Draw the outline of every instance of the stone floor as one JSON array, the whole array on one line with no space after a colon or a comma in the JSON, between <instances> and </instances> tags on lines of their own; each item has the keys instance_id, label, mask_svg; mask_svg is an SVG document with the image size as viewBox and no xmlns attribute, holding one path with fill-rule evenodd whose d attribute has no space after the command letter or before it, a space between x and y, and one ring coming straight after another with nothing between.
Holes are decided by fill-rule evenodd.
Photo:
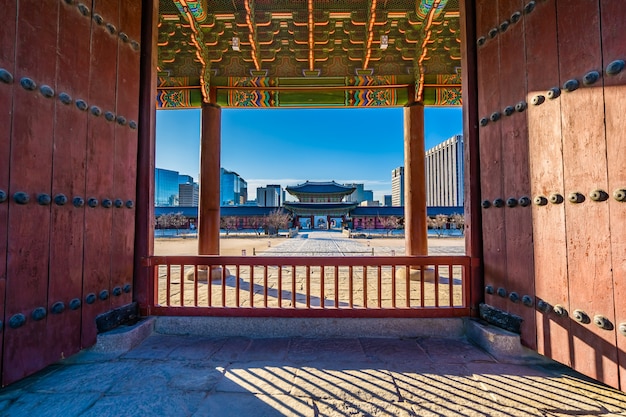
<instances>
[{"instance_id":1,"label":"stone floor","mask_svg":"<svg viewBox=\"0 0 626 417\"><path fill-rule=\"evenodd\" d=\"M104 351L88 350L0 391L0 415L5 417L22 416L138 416L210 416L214 417L341 416L626 416L626 395L592 381L563 366L550 362L501 361L460 337L354 337L336 338L282 337L270 338L182 336L154 333L134 348L127 351Z\"/></svg>"}]
</instances>

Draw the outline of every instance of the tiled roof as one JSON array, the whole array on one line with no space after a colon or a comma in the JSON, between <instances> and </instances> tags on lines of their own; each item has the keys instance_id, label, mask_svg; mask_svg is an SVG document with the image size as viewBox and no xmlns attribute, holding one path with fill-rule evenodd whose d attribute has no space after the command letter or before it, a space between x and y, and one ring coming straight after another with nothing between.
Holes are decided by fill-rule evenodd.
<instances>
[{"instance_id":1,"label":"tiled roof","mask_svg":"<svg viewBox=\"0 0 626 417\"><path fill-rule=\"evenodd\" d=\"M294 186L287 186L286 191L293 195L302 194L344 194L346 195L351 193L357 188L339 184L334 181L326 182L314 182L306 181L305 183Z\"/></svg>"}]
</instances>

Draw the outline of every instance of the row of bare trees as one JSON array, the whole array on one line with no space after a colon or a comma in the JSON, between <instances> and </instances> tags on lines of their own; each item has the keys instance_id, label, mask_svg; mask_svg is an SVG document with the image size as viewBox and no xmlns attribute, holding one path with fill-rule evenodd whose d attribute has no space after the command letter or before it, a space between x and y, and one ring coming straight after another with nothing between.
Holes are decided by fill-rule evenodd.
<instances>
[{"instance_id":1,"label":"row of bare trees","mask_svg":"<svg viewBox=\"0 0 626 417\"><path fill-rule=\"evenodd\" d=\"M463 215L456 213L450 216L439 214L434 217L427 217L427 223L429 228L435 230L438 237L442 237L446 230L451 227L458 230L463 234L465 222ZM380 225L384 228L388 237L393 230L400 229L403 227L403 220L401 217L393 216L389 216L383 217L379 216L377 220Z\"/></svg>"},{"instance_id":2,"label":"row of bare trees","mask_svg":"<svg viewBox=\"0 0 626 417\"><path fill-rule=\"evenodd\" d=\"M247 224L259 236L263 233L270 234L277 234L280 229L286 229L290 226L292 219L289 214L277 209L264 216L257 216L249 218ZM441 237L450 226L464 233L464 216L460 214L454 214L450 216L439 214L434 217L428 217L428 227L434 230L437 236ZM162 214L156 218L156 225L161 228L166 229L176 229L177 235L181 228L187 227L188 223L188 219L181 213ZM377 220L386 232L387 236L391 234L393 230L399 229L403 227L402 218L397 216L379 216ZM239 229L239 218L235 216L224 216L220 218L220 228L226 231L226 236L232 231Z\"/></svg>"},{"instance_id":3,"label":"row of bare trees","mask_svg":"<svg viewBox=\"0 0 626 417\"><path fill-rule=\"evenodd\" d=\"M261 235L261 233L272 234L277 234L280 229L286 229L290 226L292 219L290 215L280 210L277 209L264 216L255 216L248 219L247 224L257 235ZM220 228L225 230L227 235L232 231L237 230L239 226L239 218L234 216L224 216L220 218Z\"/></svg>"},{"instance_id":4,"label":"row of bare trees","mask_svg":"<svg viewBox=\"0 0 626 417\"><path fill-rule=\"evenodd\" d=\"M155 220L156 226L162 229L176 229L176 234L179 234L180 229L187 227L189 223L188 219L180 212L178 213L174 213L164 214L157 216Z\"/></svg>"}]
</instances>

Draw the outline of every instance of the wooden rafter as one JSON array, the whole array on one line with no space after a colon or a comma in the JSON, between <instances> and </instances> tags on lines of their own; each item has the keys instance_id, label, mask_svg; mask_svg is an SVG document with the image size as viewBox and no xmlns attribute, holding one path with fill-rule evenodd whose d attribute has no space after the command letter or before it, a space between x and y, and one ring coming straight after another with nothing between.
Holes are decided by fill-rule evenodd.
<instances>
[{"instance_id":1,"label":"wooden rafter","mask_svg":"<svg viewBox=\"0 0 626 417\"><path fill-rule=\"evenodd\" d=\"M254 20L254 5L252 0L245 0L244 5L246 13L245 19L249 32L248 36L251 47L251 56L256 70L258 71L261 69L260 64L260 52L258 48L257 36L256 27Z\"/></svg>"},{"instance_id":2,"label":"wooden rafter","mask_svg":"<svg viewBox=\"0 0 626 417\"><path fill-rule=\"evenodd\" d=\"M308 0L308 43L309 51L308 56L309 70L314 72L314 45L315 47L314 40L314 35L315 25L313 13L313 0Z\"/></svg>"},{"instance_id":3,"label":"wooden rafter","mask_svg":"<svg viewBox=\"0 0 626 417\"><path fill-rule=\"evenodd\" d=\"M363 69L367 69L368 67L371 55L371 48L374 34L373 30L376 18L376 0L370 0L368 11L368 22L366 32L365 55L363 65Z\"/></svg>"}]
</instances>

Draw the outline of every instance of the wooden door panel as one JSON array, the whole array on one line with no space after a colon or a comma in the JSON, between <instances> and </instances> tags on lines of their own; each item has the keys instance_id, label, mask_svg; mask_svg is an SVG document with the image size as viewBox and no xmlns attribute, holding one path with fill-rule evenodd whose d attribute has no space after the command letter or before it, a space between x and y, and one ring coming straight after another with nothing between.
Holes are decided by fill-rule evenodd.
<instances>
[{"instance_id":1,"label":"wooden door panel","mask_svg":"<svg viewBox=\"0 0 626 417\"><path fill-rule=\"evenodd\" d=\"M571 0L557 3L559 50L559 69L561 81L577 79L581 87L571 92L565 92L561 95L564 174L564 190L566 194L565 214L569 281L570 309L583 311L591 318L591 323L572 324L570 335L573 368L614 387L618 386L617 362L614 331L600 328L594 324L594 318L599 315L615 323L610 249L611 242L610 235L608 201L591 201L590 194L593 190L607 190L607 164L604 122L604 100L601 80L587 87L583 86L583 77L591 70L602 71L599 2L586 0ZM585 197L584 202L572 203L567 200L572 193L579 193ZM569 311L571 318L575 311Z\"/></svg>"},{"instance_id":2,"label":"wooden door panel","mask_svg":"<svg viewBox=\"0 0 626 417\"><path fill-rule=\"evenodd\" d=\"M19 20L17 25L16 62L11 136L9 193L18 198L11 198L9 203L6 296L5 316L9 325L5 326L3 384L11 383L46 366L45 344L40 343L46 336L47 293L48 279L50 208L44 197L49 198L51 191L52 140L54 121L55 98L43 96L51 92L47 89L40 90L44 85L53 90L55 86L56 52L56 25L58 10L58 2L42 2L34 0L19 1ZM37 202L40 195L44 204Z\"/></svg>"},{"instance_id":3,"label":"wooden door panel","mask_svg":"<svg viewBox=\"0 0 626 417\"><path fill-rule=\"evenodd\" d=\"M478 0L476 4L477 34L479 38L479 45L477 50L478 102L478 110L481 120L479 133L481 170L481 192L483 202L489 203L489 207L483 209L482 213L484 264L484 276L485 286L493 288L494 292L485 294L485 303L506 311L506 299L497 295L496 291L500 288L507 289L506 252L504 218L504 208L495 208L492 203L495 199L502 198L503 191L502 186L501 124L489 120L491 114L501 109L500 90L496 82L500 76L499 69L499 37L490 38L489 31L498 25L499 19L496 5L497 1Z\"/></svg>"},{"instance_id":4,"label":"wooden door panel","mask_svg":"<svg viewBox=\"0 0 626 417\"><path fill-rule=\"evenodd\" d=\"M110 309L111 303L112 222L113 198L113 179L115 130L116 116L115 112L119 19L119 2L115 0L96 0L94 4L93 12L103 17L104 23L99 27L94 27L91 36L92 45L90 66L89 105L100 108L101 116L90 113L88 121L86 171L86 187L87 207L85 213L84 260L84 271L83 292L87 300L83 308L82 347L92 346L96 342L97 332L94 318ZM89 204L91 199L93 207Z\"/></svg>"},{"instance_id":5,"label":"wooden door panel","mask_svg":"<svg viewBox=\"0 0 626 417\"><path fill-rule=\"evenodd\" d=\"M529 173L527 113L525 101L526 97L526 54L523 41L525 17L521 18L515 23L511 22L511 16L517 13L523 16L524 1L499 1L500 30L498 35L500 48L500 74L499 81L500 99L501 150L503 173L502 197L505 201L504 215L506 243L507 284L505 288L508 294L507 311L522 318L521 329L521 340L525 346L536 349L536 332L534 311L532 306L523 303L523 296L534 296L532 227L531 208L521 198L530 196Z\"/></svg>"},{"instance_id":6,"label":"wooden door panel","mask_svg":"<svg viewBox=\"0 0 626 417\"><path fill-rule=\"evenodd\" d=\"M120 28L126 36L120 34L121 40L118 52L117 97L116 112L125 119L125 123L116 125L115 140L114 183L115 197L122 206L113 211L112 282L113 291L112 308L132 303L132 293L134 248L135 194L136 186L138 99L139 93L140 24L140 4L135 2L122 2L120 13Z\"/></svg>"},{"instance_id":7,"label":"wooden door panel","mask_svg":"<svg viewBox=\"0 0 626 417\"><path fill-rule=\"evenodd\" d=\"M0 71L5 70L6 81L0 81L0 193L5 193L0 196L0 240L0 319L6 327L5 308L6 264L8 222L9 175L10 149L12 126L12 106L15 82L15 65L14 56L15 52L16 32L15 18L17 13L16 3L10 2L2 9L6 20L0 27ZM4 331L0 331L0 376L2 371L3 344Z\"/></svg>"},{"instance_id":8,"label":"wooden door panel","mask_svg":"<svg viewBox=\"0 0 626 417\"><path fill-rule=\"evenodd\" d=\"M530 162L533 223L535 287L536 295L535 303L542 302L547 303L548 312L537 308L536 318L538 352L565 364L571 365L571 348L567 342L570 329L570 319L553 314L552 307L556 305L562 306L569 312L568 278L565 227L565 211L563 202L550 203L550 197L556 194L563 195L563 160L560 117L561 111L560 100L556 93L549 98L548 91L552 88L559 88L561 84L559 77L557 32L556 25L556 6L554 2L545 2L537 6L537 10L525 17L525 28L527 56L527 68L528 102L539 96L543 96L545 101L540 105L533 105L528 112Z\"/></svg>"},{"instance_id":9,"label":"wooden door panel","mask_svg":"<svg viewBox=\"0 0 626 417\"><path fill-rule=\"evenodd\" d=\"M77 352L80 348L82 294L83 264L84 205L79 204L73 199L85 199L85 158L87 123L87 112L79 110L74 100L85 97L89 87L89 71L79 70L89 66L91 18L79 13L76 6L60 1L58 33L57 72L56 84L57 97L65 97L67 104L57 99L55 115L52 185L53 204L51 208L50 263L48 294L48 309L54 313L49 314L46 339L48 362L54 362Z\"/></svg>"},{"instance_id":10,"label":"wooden door panel","mask_svg":"<svg viewBox=\"0 0 626 417\"><path fill-rule=\"evenodd\" d=\"M626 154L626 140L624 136L624 130L626 122L626 69L614 75L615 61L626 60L626 40L623 35L624 25L626 21L626 4L609 0L601 0L602 47L604 68L604 98L605 106L608 177L608 187L611 234L611 252L613 272L615 302L617 350L621 385L620 390L626 390L626 335L619 329L626 327L626 292L626 241L624 237L626 233L626 202L616 200L613 194L617 190L626 190L626 166L623 159Z\"/></svg>"}]
</instances>

